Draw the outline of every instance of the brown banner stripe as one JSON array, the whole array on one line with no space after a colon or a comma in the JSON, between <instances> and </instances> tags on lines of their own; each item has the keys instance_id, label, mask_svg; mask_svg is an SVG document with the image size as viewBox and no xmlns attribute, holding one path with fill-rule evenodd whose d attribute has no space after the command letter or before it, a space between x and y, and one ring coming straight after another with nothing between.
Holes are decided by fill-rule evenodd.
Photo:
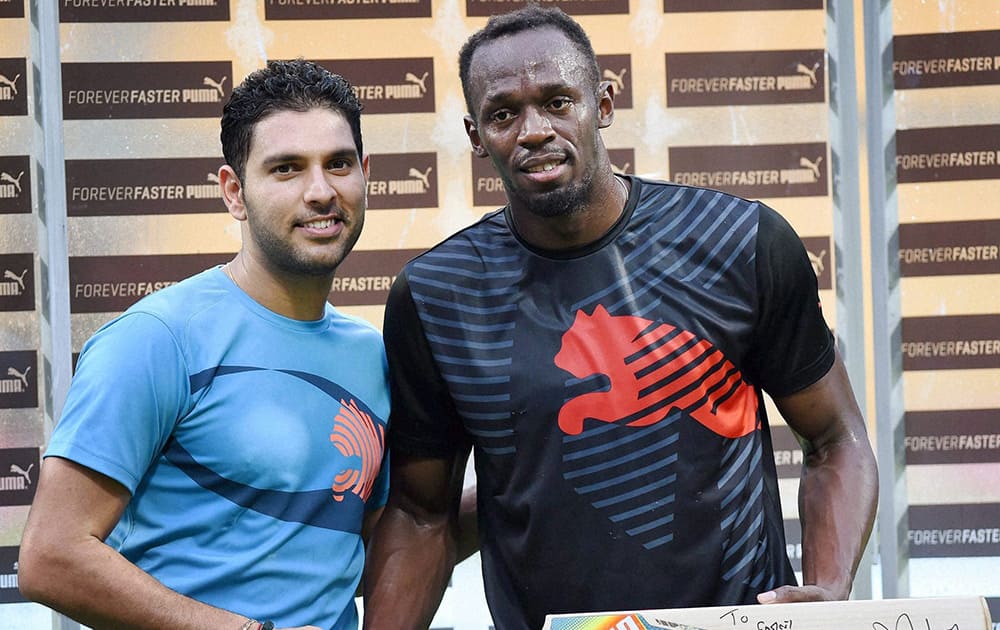
<instances>
[{"instance_id":1,"label":"brown banner stripe","mask_svg":"<svg viewBox=\"0 0 1000 630\"><path fill-rule=\"evenodd\" d=\"M144 256L87 256L69 257L70 309L72 313L120 313L143 297L213 266L222 264L232 259L233 253L207 254L152 255Z\"/></svg>"},{"instance_id":2,"label":"brown banner stripe","mask_svg":"<svg viewBox=\"0 0 1000 630\"><path fill-rule=\"evenodd\" d=\"M666 53L666 83L668 107L810 103L822 103L825 99L825 51L813 50L712 52L702 53Z\"/></svg>"},{"instance_id":3,"label":"brown banner stripe","mask_svg":"<svg viewBox=\"0 0 1000 630\"><path fill-rule=\"evenodd\" d=\"M191 62L81 63L62 63L63 112L65 120L102 119L127 119L219 117L233 86L232 62L228 61L197 61Z\"/></svg>"},{"instance_id":4,"label":"brown banner stripe","mask_svg":"<svg viewBox=\"0 0 1000 630\"><path fill-rule=\"evenodd\" d=\"M1000 463L1000 409L980 409L973 410L911 411L905 413L905 436L906 463L912 465L979 463Z\"/></svg>"},{"instance_id":5,"label":"brown banner stripe","mask_svg":"<svg viewBox=\"0 0 1000 630\"><path fill-rule=\"evenodd\" d=\"M984 504L932 505L910 506L908 512L908 537L910 558L948 557L971 557L1000 556L1000 504Z\"/></svg>"},{"instance_id":6,"label":"brown banner stripe","mask_svg":"<svg viewBox=\"0 0 1000 630\"><path fill-rule=\"evenodd\" d=\"M25 351L0 351L0 409L21 409L38 407L38 353L34 349Z\"/></svg>"},{"instance_id":7,"label":"brown banner stripe","mask_svg":"<svg viewBox=\"0 0 1000 630\"><path fill-rule=\"evenodd\" d=\"M823 0L664 0L663 5L665 13L686 12L718 12L741 11L792 10L811 9L823 9Z\"/></svg>"},{"instance_id":8,"label":"brown banner stripe","mask_svg":"<svg viewBox=\"0 0 1000 630\"><path fill-rule=\"evenodd\" d=\"M143 297L218 264L222 264L231 259L234 254L192 254L184 255L74 257L70 258L70 304L72 313L120 313ZM384 305L392 282L405 263L424 250L356 250L349 255L337 270L329 300L334 306Z\"/></svg>"},{"instance_id":9,"label":"brown banner stripe","mask_svg":"<svg viewBox=\"0 0 1000 630\"><path fill-rule=\"evenodd\" d=\"M60 22L99 22L104 23L127 22L177 22L226 21L230 20L229 0L197 0L128 2L96 2L92 0L59 0L59 10Z\"/></svg>"},{"instance_id":10,"label":"brown banner stripe","mask_svg":"<svg viewBox=\"0 0 1000 630\"><path fill-rule=\"evenodd\" d=\"M24 4L26 0L9 0L4 2L0 2L0 18L19 18L24 17Z\"/></svg>"},{"instance_id":11,"label":"brown banner stripe","mask_svg":"<svg viewBox=\"0 0 1000 630\"><path fill-rule=\"evenodd\" d=\"M631 109L633 105L632 74L631 56L627 54L609 54L605 55L596 55L602 79L610 82L613 88L615 109Z\"/></svg>"},{"instance_id":12,"label":"brown banner stripe","mask_svg":"<svg viewBox=\"0 0 1000 630\"><path fill-rule=\"evenodd\" d=\"M1000 30L991 30L894 36L893 42L893 62L892 66L894 85L896 90L1000 84Z\"/></svg>"},{"instance_id":13,"label":"brown banner stripe","mask_svg":"<svg viewBox=\"0 0 1000 630\"><path fill-rule=\"evenodd\" d=\"M827 147L825 143L736 146L670 147L668 151L670 179L677 184L697 186L720 190L750 199L769 197L826 196L828 189Z\"/></svg>"},{"instance_id":14,"label":"brown banner stripe","mask_svg":"<svg viewBox=\"0 0 1000 630\"><path fill-rule=\"evenodd\" d=\"M20 603L28 601L21 596L18 587L17 572L19 548L15 546L9 546L5 547L0 547L0 604Z\"/></svg>"},{"instance_id":15,"label":"brown banner stripe","mask_svg":"<svg viewBox=\"0 0 1000 630\"><path fill-rule=\"evenodd\" d=\"M69 216L95 216L148 215L226 212L217 175L218 169L223 163L223 158L130 159L66 160L66 201Z\"/></svg>"},{"instance_id":16,"label":"brown banner stripe","mask_svg":"<svg viewBox=\"0 0 1000 630\"><path fill-rule=\"evenodd\" d=\"M902 319L902 341L903 370L987 369L1000 367L1000 314L950 316L910 317Z\"/></svg>"},{"instance_id":17,"label":"brown banner stripe","mask_svg":"<svg viewBox=\"0 0 1000 630\"><path fill-rule=\"evenodd\" d=\"M910 277L947 275L1000 274L1000 220L984 220L900 224L899 229L899 258L901 275Z\"/></svg>"},{"instance_id":18,"label":"brown banner stripe","mask_svg":"<svg viewBox=\"0 0 1000 630\"><path fill-rule=\"evenodd\" d=\"M770 425L776 470L779 478L793 478L797 479L800 477L803 463L803 454L800 444L791 429L786 424Z\"/></svg>"},{"instance_id":19,"label":"brown banner stripe","mask_svg":"<svg viewBox=\"0 0 1000 630\"><path fill-rule=\"evenodd\" d=\"M833 286L833 240L831 236L823 236L819 237L800 237L806 251L813 269L817 276L818 288L822 290L831 290Z\"/></svg>"},{"instance_id":20,"label":"brown banner stripe","mask_svg":"<svg viewBox=\"0 0 1000 630\"><path fill-rule=\"evenodd\" d=\"M34 255L30 253L19 253L17 254L0 254L0 311L8 312L13 311L35 311L35 284Z\"/></svg>"},{"instance_id":21,"label":"brown banner stripe","mask_svg":"<svg viewBox=\"0 0 1000 630\"><path fill-rule=\"evenodd\" d=\"M473 206L487 206L496 208L504 206L507 201L502 181L489 158L480 158L470 153L473 197Z\"/></svg>"},{"instance_id":22,"label":"brown banner stripe","mask_svg":"<svg viewBox=\"0 0 1000 630\"><path fill-rule=\"evenodd\" d=\"M25 58L0 58L0 116L24 116L28 113L27 98L28 88L27 63Z\"/></svg>"},{"instance_id":23,"label":"brown banner stripe","mask_svg":"<svg viewBox=\"0 0 1000 630\"><path fill-rule=\"evenodd\" d=\"M40 448L1 448L0 453L0 507L7 506L23 506L30 505L34 497L38 479L40 463Z\"/></svg>"},{"instance_id":24,"label":"brown banner stripe","mask_svg":"<svg viewBox=\"0 0 1000 630\"><path fill-rule=\"evenodd\" d=\"M32 210L30 160L28 155L13 155L11 156L0 156L0 214L29 214Z\"/></svg>"},{"instance_id":25,"label":"brown banner stripe","mask_svg":"<svg viewBox=\"0 0 1000 630\"><path fill-rule=\"evenodd\" d=\"M354 251L345 259L338 269L332 286L329 301L336 306L376 305L380 306L385 304L391 284L406 262L424 251L420 249L402 250L374 250Z\"/></svg>"},{"instance_id":26,"label":"brown banner stripe","mask_svg":"<svg viewBox=\"0 0 1000 630\"><path fill-rule=\"evenodd\" d=\"M797 572L802 572L802 540L801 523L799 519L784 519L783 524L786 546L786 553L791 563L793 570Z\"/></svg>"},{"instance_id":27,"label":"brown banner stripe","mask_svg":"<svg viewBox=\"0 0 1000 630\"><path fill-rule=\"evenodd\" d=\"M432 57L421 58L319 60L318 63L332 72L339 74L350 82L358 99L362 102L365 114L424 113L435 111L435 77Z\"/></svg>"},{"instance_id":28,"label":"brown banner stripe","mask_svg":"<svg viewBox=\"0 0 1000 630\"><path fill-rule=\"evenodd\" d=\"M986 599L989 612L993 623L992 626L994 630L1000 627L1000 597L987 597Z\"/></svg>"},{"instance_id":29,"label":"brown banner stripe","mask_svg":"<svg viewBox=\"0 0 1000 630\"><path fill-rule=\"evenodd\" d=\"M898 183L909 183L993 179L1000 179L1000 125L971 125L963 126L898 130L896 134L896 154L895 159Z\"/></svg>"},{"instance_id":30,"label":"brown banner stripe","mask_svg":"<svg viewBox=\"0 0 1000 630\"><path fill-rule=\"evenodd\" d=\"M546 0L545 6L558 7L568 14L573 15L621 14L629 14L629 0ZM466 15L470 17L482 17L505 13L528 4L528 0L465 0Z\"/></svg>"},{"instance_id":31,"label":"brown banner stripe","mask_svg":"<svg viewBox=\"0 0 1000 630\"><path fill-rule=\"evenodd\" d=\"M368 210L418 208L436 208L438 204L438 180L437 157L434 152L421 153L375 154L370 156L371 174L368 184Z\"/></svg>"},{"instance_id":32,"label":"brown banner stripe","mask_svg":"<svg viewBox=\"0 0 1000 630\"><path fill-rule=\"evenodd\" d=\"M270 20L328 20L365 18L376 19L426 17L431 17L431 0L265 0L265 19Z\"/></svg>"}]
</instances>

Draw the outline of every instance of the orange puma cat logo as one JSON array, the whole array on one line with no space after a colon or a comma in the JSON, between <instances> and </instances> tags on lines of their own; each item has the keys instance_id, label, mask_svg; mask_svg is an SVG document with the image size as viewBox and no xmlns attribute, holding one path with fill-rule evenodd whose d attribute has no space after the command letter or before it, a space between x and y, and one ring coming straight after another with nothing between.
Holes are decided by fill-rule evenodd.
<instances>
[{"instance_id":1,"label":"orange puma cat logo","mask_svg":"<svg viewBox=\"0 0 1000 630\"><path fill-rule=\"evenodd\" d=\"M567 401L558 414L558 425L565 434L576 435L582 432L585 418L639 427L654 424L666 418L671 410L679 408L710 430L724 437L737 438L757 429L757 394L743 379L740 372L713 345L690 332L634 316L612 316L599 304L591 316L578 310L574 323L562 337L562 345L554 360L555 365L579 378L599 373L606 375L610 382L610 390L584 394Z\"/></svg>"},{"instance_id":2,"label":"orange puma cat logo","mask_svg":"<svg viewBox=\"0 0 1000 630\"><path fill-rule=\"evenodd\" d=\"M343 456L357 459L356 467L348 467L335 476L332 486L335 501L341 502L346 492L350 491L357 495L364 501L368 500L380 469L385 437L385 429L380 423L372 421L370 415L361 409L353 399L348 402L342 399L339 412L335 419L335 426L330 435L330 440Z\"/></svg>"}]
</instances>

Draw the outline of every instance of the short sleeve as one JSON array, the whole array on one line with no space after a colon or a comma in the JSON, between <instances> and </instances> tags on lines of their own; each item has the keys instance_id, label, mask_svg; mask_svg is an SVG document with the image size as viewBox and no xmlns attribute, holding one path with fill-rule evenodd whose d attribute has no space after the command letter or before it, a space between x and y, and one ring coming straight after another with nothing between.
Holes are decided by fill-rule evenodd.
<instances>
[{"instance_id":1,"label":"short sleeve","mask_svg":"<svg viewBox=\"0 0 1000 630\"><path fill-rule=\"evenodd\" d=\"M753 380L772 396L782 396L794 393L814 383L824 376L832 366L835 358L834 338L823 317L816 276L801 240L787 221L771 208L761 205L756 252L756 277L758 293L758 315L747 363L748 370Z\"/></svg>"},{"instance_id":2,"label":"short sleeve","mask_svg":"<svg viewBox=\"0 0 1000 630\"><path fill-rule=\"evenodd\" d=\"M392 408L390 416L389 440L391 448L410 455L432 457L450 457L466 446L467 438L446 384L441 376L424 334L422 325L404 272L398 275L390 291L386 309L383 330L389 367Z\"/></svg>"},{"instance_id":3,"label":"short sleeve","mask_svg":"<svg viewBox=\"0 0 1000 630\"><path fill-rule=\"evenodd\" d=\"M173 335L160 319L144 312L130 312L103 326L85 345L80 355L61 416L44 455L66 458L116 480L133 493L151 464L166 444L178 419L183 415L190 389L184 358Z\"/></svg>"}]
</instances>

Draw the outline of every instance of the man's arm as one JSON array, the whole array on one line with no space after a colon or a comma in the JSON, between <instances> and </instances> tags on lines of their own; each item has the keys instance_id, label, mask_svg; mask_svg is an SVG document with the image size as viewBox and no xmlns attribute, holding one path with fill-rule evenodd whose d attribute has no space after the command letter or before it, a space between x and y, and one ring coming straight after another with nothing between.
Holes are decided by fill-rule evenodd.
<instances>
[{"instance_id":1,"label":"man's arm","mask_svg":"<svg viewBox=\"0 0 1000 630\"><path fill-rule=\"evenodd\" d=\"M451 458L426 458L409 456L393 451L391 458L391 482L388 502L376 528L367 557L365 575L364 627L371 630L382 629L399 630L409 628L425 630L429 626L439 605L455 563L460 532L459 515L465 463L469 452L465 450Z\"/></svg>"},{"instance_id":2,"label":"man's arm","mask_svg":"<svg viewBox=\"0 0 1000 630\"><path fill-rule=\"evenodd\" d=\"M26 598L46 605L89 626L158 630L162 628L238 630L248 621L247 617L201 603L170 590L103 542L120 518L130 498L126 488L112 479L66 459L49 456L42 465L38 486L21 543L18 567L20 589Z\"/></svg>"},{"instance_id":3,"label":"man's arm","mask_svg":"<svg viewBox=\"0 0 1000 630\"><path fill-rule=\"evenodd\" d=\"M775 403L785 420L803 441L804 461L799 490L799 514L803 532L803 587L784 586L757 596L760 603L848 599L854 576L874 522L878 491L876 461L868 439L865 423L852 391L845 367L838 356L829 372L817 382L794 394L775 399Z\"/></svg>"}]
</instances>

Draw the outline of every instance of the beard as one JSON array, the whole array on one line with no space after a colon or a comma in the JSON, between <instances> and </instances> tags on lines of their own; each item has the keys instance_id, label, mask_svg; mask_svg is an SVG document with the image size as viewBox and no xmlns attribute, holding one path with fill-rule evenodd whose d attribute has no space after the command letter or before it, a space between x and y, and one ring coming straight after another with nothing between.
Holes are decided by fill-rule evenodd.
<instances>
[{"instance_id":1,"label":"beard","mask_svg":"<svg viewBox=\"0 0 1000 630\"><path fill-rule=\"evenodd\" d=\"M305 276L321 277L333 274L339 265L351 250L360 237L363 215L359 222L346 225L339 240L329 246L334 249L329 255L319 256L310 256L296 249L293 244L281 238L263 221L258 221L256 210L249 205L249 200L245 199L248 225L252 237L258 248L272 267L290 274Z\"/></svg>"},{"instance_id":2,"label":"beard","mask_svg":"<svg viewBox=\"0 0 1000 630\"><path fill-rule=\"evenodd\" d=\"M544 218L551 218L571 215L584 207L591 196L589 182L578 182L552 191L535 195L529 201L528 208L531 213Z\"/></svg>"},{"instance_id":3,"label":"beard","mask_svg":"<svg viewBox=\"0 0 1000 630\"><path fill-rule=\"evenodd\" d=\"M515 189L513 183L509 177L501 177L507 191L516 191L512 194L508 192L509 196L516 197L532 214L544 218L552 218L571 215L584 209L589 203L592 197L592 191L597 165L592 163L577 181L567 184L546 192L530 192Z\"/></svg>"}]
</instances>

